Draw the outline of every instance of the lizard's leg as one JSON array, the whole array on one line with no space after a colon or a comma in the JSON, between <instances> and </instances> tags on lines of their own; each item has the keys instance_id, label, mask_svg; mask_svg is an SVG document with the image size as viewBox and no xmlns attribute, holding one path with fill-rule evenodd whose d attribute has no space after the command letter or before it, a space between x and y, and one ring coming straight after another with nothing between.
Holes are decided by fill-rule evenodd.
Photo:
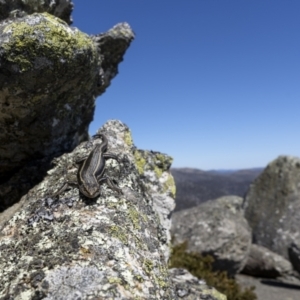
<instances>
[{"instance_id":1,"label":"lizard's leg","mask_svg":"<svg viewBox=\"0 0 300 300\"><path fill-rule=\"evenodd\" d=\"M122 194L122 190L109 178L105 176L106 177L98 178L97 177L97 181L99 184L100 186L100 183L105 182L106 182L108 186L112 189L116 191L120 194Z\"/></svg>"},{"instance_id":2,"label":"lizard's leg","mask_svg":"<svg viewBox=\"0 0 300 300\"><path fill-rule=\"evenodd\" d=\"M78 164L82 163L83 161L87 159L88 155L85 156L76 160L75 163Z\"/></svg>"},{"instance_id":3,"label":"lizard's leg","mask_svg":"<svg viewBox=\"0 0 300 300\"><path fill-rule=\"evenodd\" d=\"M119 163L119 159L117 155L112 153L103 153L103 157L107 159L110 158L117 160Z\"/></svg>"},{"instance_id":4,"label":"lizard's leg","mask_svg":"<svg viewBox=\"0 0 300 300\"><path fill-rule=\"evenodd\" d=\"M55 197L59 195L63 192L68 188L69 184L67 181L65 184L64 182L64 185L60 188L59 189L59 190L52 195L51 196L51 197Z\"/></svg>"}]
</instances>

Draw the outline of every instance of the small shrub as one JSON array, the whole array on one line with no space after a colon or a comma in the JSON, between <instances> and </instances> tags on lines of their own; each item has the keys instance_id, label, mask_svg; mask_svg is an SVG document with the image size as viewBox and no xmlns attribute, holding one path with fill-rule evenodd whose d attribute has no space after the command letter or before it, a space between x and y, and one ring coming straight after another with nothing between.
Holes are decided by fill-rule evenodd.
<instances>
[{"instance_id":1,"label":"small shrub","mask_svg":"<svg viewBox=\"0 0 300 300\"><path fill-rule=\"evenodd\" d=\"M255 300L258 298L253 291L256 287L247 288L243 290L234 279L229 278L225 271L212 271L212 264L214 260L212 256L203 256L199 254L195 253L186 253L187 246L187 242L184 243L174 246L172 250L172 254L170 258L169 267L172 268L185 268L192 274L200 279L204 279L209 287L210 286L216 288L220 292L226 295L228 300Z\"/></svg>"}]
</instances>

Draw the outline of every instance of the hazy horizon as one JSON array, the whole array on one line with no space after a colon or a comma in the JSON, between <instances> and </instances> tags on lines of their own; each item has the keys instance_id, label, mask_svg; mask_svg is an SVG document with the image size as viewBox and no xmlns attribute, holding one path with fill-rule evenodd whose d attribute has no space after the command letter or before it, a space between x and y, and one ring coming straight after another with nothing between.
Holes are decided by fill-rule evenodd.
<instances>
[{"instance_id":1,"label":"hazy horizon","mask_svg":"<svg viewBox=\"0 0 300 300\"><path fill-rule=\"evenodd\" d=\"M192 169L204 171L209 171L226 172L233 172L243 170L252 170L263 169L266 167L257 167L247 168L231 169L203 169L187 167L173 167L172 165L171 169Z\"/></svg>"}]
</instances>

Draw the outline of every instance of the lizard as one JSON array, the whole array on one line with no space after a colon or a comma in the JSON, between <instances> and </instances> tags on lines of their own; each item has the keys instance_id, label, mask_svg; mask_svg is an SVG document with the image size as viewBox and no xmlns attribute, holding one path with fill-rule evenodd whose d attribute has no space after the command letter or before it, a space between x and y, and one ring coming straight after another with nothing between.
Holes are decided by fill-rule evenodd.
<instances>
[{"instance_id":1,"label":"lizard","mask_svg":"<svg viewBox=\"0 0 300 300\"><path fill-rule=\"evenodd\" d=\"M89 198L94 198L100 195L100 183L105 182L109 185L108 186L119 193L122 193L122 190L118 187L113 182L109 177L105 176L105 160L109 158L115 159L119 162L118 158L115 154L111 153L107 153L108 140L104 134L97 134L92 137L99 137L103 140L101 144L97 144L89 154L89 155L75 162L80 165L79 166L77 174L77 184L79 189L82 194ZM74 184L74 182L67 182L53 195L56 196L63 192L67 188L69 184Z\"/></svg>"}]
</instances>

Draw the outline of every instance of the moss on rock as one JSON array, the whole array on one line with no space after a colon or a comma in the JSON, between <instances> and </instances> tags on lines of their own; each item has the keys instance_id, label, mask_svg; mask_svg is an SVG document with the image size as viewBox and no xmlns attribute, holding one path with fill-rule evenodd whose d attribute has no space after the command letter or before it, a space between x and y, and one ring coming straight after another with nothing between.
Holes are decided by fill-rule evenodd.
<instances>
[{"instance_id":1,"label":"moss on rock","mask_svg":"<svg viewBox=\"0 0 300 300\"><path fill-rule=\"evenodd\" d=\"M96 60L97 54L96 47L89 36L74 28L72 29L63 21L47 13L38 14L36 13L32 15L18 20L18 21L8 24L3 30L4 33L10 36L2 45L7 54L6 59L10 62L14 64L18 71L25 72L33 68L40 68L47 67L54 68L59 70L64 67L63 61L81 63L77 59L81 52L89 51L92 58Z\"/></svg>"}]
</instances>

